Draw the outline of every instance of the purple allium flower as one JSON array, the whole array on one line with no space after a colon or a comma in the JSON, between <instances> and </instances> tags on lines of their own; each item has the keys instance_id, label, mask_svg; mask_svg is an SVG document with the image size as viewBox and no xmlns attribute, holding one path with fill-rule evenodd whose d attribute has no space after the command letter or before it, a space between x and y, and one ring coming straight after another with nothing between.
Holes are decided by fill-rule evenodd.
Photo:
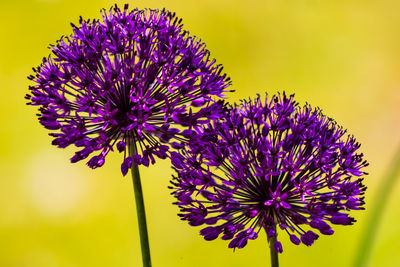
<instances>
[{"instance_id":1,"label":"purple allium flower","mask_svg":"<svg viewBox=\"0 0 400 267\"><path fill-rule=\"evenodd\" d=\"M38 68L34 68L35 75L28 76L35 83L26 97L32 105L39 106L39 121L46 128L55 132L49 134L54 137L53 144L63 149L72 144L82 148L71 158L71 162L80 161L95 153L87 163L92 169L103 165L107 154L116 147L119 152L124 152L124 160L121 168L124 176L133 162L147 166L155 161L155 157L166 158L169 147L163 143L169 143L171 138L184 139L187 134L181 127L193 127L219 117L221 113L221 102L212 99L222 97L230 83L229 77L221 73L222 67L216 64L202 42L182 29L181 19L177 18L174 13L150 9L129 11L127 4L122 11L116 6L108 11L102 10L102 20L80 20L80 26L72 25L74 34L62 38L50 48L52 53ZM137 146L137 152L131 154L129 148L132 144Z\"/></svg>"},{"instance_id":2,"label":"purple allium flower","mask_svg":"<svg viewBox=\"0 0 400 267\"><path fill-rule=\"evenodd\" d=\"M330 224L351 225L356 220L348 215L348 211L363 209L365 188L362 176L367 174L362 169L368 165L359 151L360 144L333 120L323 115L319 109L312 109L308 104L300 108L292 96L288 97L284 94L270 98L242 101L241 105L230 106L224 120L211 122L197 129L197 140L188 144L178 152L172 152L172 163L178 175L173 179L171 188L181 211L179 216L193 226L206 225L199 233L207 240L214 240L220 236L223 240L230 240L229 248L243 248L249 240L257 238L260 230L265 229L269 240L273 237L275 250L279 252L283 252L281 243L277 240L277 226L289 235L290 240L297 245L302 243L310 247L319 236L315 230L327 236L334 233Z\"/></svg>"}]
</instances>

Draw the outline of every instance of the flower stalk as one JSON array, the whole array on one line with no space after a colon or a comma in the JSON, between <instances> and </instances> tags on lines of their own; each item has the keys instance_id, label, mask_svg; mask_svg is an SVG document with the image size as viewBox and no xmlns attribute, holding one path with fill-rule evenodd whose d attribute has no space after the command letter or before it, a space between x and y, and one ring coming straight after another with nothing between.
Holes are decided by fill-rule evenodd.
<instances>
[{"instance_id":1,"label":"flower stalk","mask_svg":"<svg viewBox=\"0 0 400 267\"><path fill-rule=\"evenodd\" d=\"M137 214L139 231L142 257L143 267L151 267L151 260L148 235L146 220L145 208L144 204L143 193L141 185L139 169L137 164L133 162L131 169L132 178L135 198ZM131 154L133 155L137 154L135 142L131 146Z\"/></svg>"},{"instance_id":2,"label":"flower stalk","mask_svg":"<svg viewBox=\"0 0 400 267\"><path fill-rule=\"evenodd\" d=\"M276 236L274 236L269 238L268 237L270 249L271 261L271 267L279 267L278 253L275 248L276 238Z\"/></svg>"}]
</instances>

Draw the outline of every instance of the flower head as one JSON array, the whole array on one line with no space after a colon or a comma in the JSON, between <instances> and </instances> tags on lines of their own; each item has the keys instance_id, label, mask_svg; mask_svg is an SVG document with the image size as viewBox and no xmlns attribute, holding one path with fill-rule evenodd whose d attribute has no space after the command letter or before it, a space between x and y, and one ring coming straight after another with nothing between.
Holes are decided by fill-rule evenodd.
<instances>
[{"instance_id":1,"label":"flower head","mask_svg":"<svg viewBox=\"0 0 400 267\"><path fill-rule=\"evenodd\" d=\"M85 159L94 153L88 162L89 167L95 168L103 165L107 154L115 148L125 154L121 172L125 175L132 163L147 165L154 163L155 157L166 158L169 147L165 144L172 138L184 139L189 134L181 129L195 127L211 119L218 118L221 113L221 103L213 99L222 97L230 83L229 78L221 73L222 67L216 64L202 42L182 29L181 20L169 11L148 9L142 10L136 9L129 11L126 4L122 11L116 6L108 11L102 10L102 20L80 20L80 26L73 25L73 34L60 40L50 48L52 53L38 68L34 68L35 75L28 76L34 83L26 97L31 105L39 106L39 120L44 127L53 131L50 135L54 137L53 144L63 149L72 144L81 148L71 159L71 163ZM132 145L136 148L131 151Z\"/></svg>"},{"instance_id":2,"label":"flower head","mask_svg":"<svg viewBox=\"0 0 400 267\"><path fill-rule=\"evenodd\" d=\"M202 128L197 129L197 140L188 144L179 153L173 152L172 162L177 175L172 182L172 188L181 212L179 216L193 226L208 225L199 232L207 241L220 237L224 240L230 240L229 248L243 248L249 240L257 238L259 231L264 228L269 239L274 238L276 251L282 252L282 245L277 239L277 226L288 234L292 242L297 245L302 243L310 247L319 236L314 229L325 235L334 234L330 224L351 225L356 220L348 215L348 211L363 209L365 188L362 176L366 174L363 170L368 164L358 152L360 144L342 128L331 119L323 115L319 109L313 109L308 105L301 107L294 101L293 96L287 97L284 93L264 100L258 97L254 100L242 101L241 105L231 106L224 120L209 123Z\"/></svg>"}]
</instances>

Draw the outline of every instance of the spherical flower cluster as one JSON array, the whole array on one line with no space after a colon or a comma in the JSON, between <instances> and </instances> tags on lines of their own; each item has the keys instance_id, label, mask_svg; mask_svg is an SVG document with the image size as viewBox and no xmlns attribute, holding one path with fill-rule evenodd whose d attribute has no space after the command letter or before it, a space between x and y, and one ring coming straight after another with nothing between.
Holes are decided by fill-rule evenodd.
<instances>
[{"instance_id":1,"label":"spherical flower cluster","mask_svg":"<svg viewBox=\"0 0 400 267\"><path fill-rule=\"evenodd\" d=\"M194 127L221 115L221 102L216 100L224 95L230 83L229 78L221 73L222 67L216 64L202 42L182 29L181 20L173 13L163 10L130 10L126 4L122 11L116 6L108 11L102 10L102 20L80 20L80 26L73 25L73 34L59 40L56 44L51 46L52 55L44 59L41 65L34 69L35 74L28 77L34 82L26 99L30 100L29 104L39 107L39 121L46 128L52 131L53 145L64 148L72 144L81 148L71 159L71 163L83 160L93 153L88 163L92 169L103 165L107 154L115 148L125 154L121 168L124 176L133 162L147 166L155 161L155 157L166 158L169 150L168 142L173 138L185 140L185 127Z\"/></svg>"},{"instance_id":2,"label":"spherical flower cluster","mask_svg":"<svg viewBox=\"0 0 400 267\"><path fill-rule=\"evenodd\" d=\"M243 248L249 240L257 238L260 230L264 228L270 241L272 240L276 251L282 252L282 245L277 239L277 226L289 235L290 240L297 245L302 243L310 247L319 236L312 228L327 236L334 233L331 224L350 225L356 221L347 211L363 209L365 187L362 182L365 174L363 170L368 164L358 151L360 144L333 120L323 115L319 109L312 109L308 104L300 108L292 96L288 97L284 93L264 100L258 97L254 100L242 101L241 105L230 106L224 120L213 122L196 129L197 140L188 144L178 152L172 154L172 163L178 175L173 179L171 188L180 208L180 217L193 226L206 225L199 233L207 240L214 240L220 236L224 240L230 240L229 248Z\"/></svg>"}]
</instances>

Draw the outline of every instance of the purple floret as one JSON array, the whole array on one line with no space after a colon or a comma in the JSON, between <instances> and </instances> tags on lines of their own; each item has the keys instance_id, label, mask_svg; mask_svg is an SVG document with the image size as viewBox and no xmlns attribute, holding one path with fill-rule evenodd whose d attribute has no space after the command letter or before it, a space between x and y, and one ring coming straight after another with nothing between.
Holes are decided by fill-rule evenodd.
<instances>
[{"instance_id":1,"label":"purple floret","mask_svg":"<svg viewBox=\"0 0 400 267\"><path fill-rule=\"evenodd\" d=\"M169 140L176 139L180 144L192 136L182 130L186 128L191 130L222 115L222 102L218 100L228 91L230 80L222 71L222 67L216 64L202 42L183 29L181 21L175 14L165 10L129 10L126 4L122 11L116 6L108 11L102 10L102 20L79 20L79 27L72 24L73 34L63 38L50 48L52 53L48 58L44 58L42 64L34 70L35 74L28 77L34 83L26 97L30 105L39 106L39 121L46 128L52 131L53 145L63 148L73 144L81 149L71 158L71 162L77 162L91 156L87 164L92 168L100 167L104 164L106 155L116 147L119 152L124 152L124 160L121 167L124 176L133 163L147 165L155 162L155 158L167 158L169 151ZM132 153L129 148L134 146L136 152Z\"/></svg>"},{"instance_id":2,"label":"purple floret","mask_svg":"<svg viewBox=\"0 0 400 267\"><path fill-rule=\"evenodd\" d=\"M292 243L310 246L319 238L317 231L327 236L334 233L331 224L352 225L356 220L349 216L349 211L364 209L364 195L366 188L363 182L363 176L368 174L362 170L369 164L363 159L363 154L358 152L360 144L333 120L323 115L321 111L310 106L299 107L292 97L284 94L262 99L258 96L255 100L242 101L241 105L230 106L224 119L211 122L196 130L195 139L177 152L172 153L172 163L177 174L173 179L171 188L180 208L180 217L194 226L206 225L200 233L207 241L220 237L224 240L230 240L229 248L243 248L249 239L255 239L261 229L265 229L269 240L273 240L277 252L283 252L281 243L277 239L277 228L287 233Z\"/></svg>"}]
</instances>

